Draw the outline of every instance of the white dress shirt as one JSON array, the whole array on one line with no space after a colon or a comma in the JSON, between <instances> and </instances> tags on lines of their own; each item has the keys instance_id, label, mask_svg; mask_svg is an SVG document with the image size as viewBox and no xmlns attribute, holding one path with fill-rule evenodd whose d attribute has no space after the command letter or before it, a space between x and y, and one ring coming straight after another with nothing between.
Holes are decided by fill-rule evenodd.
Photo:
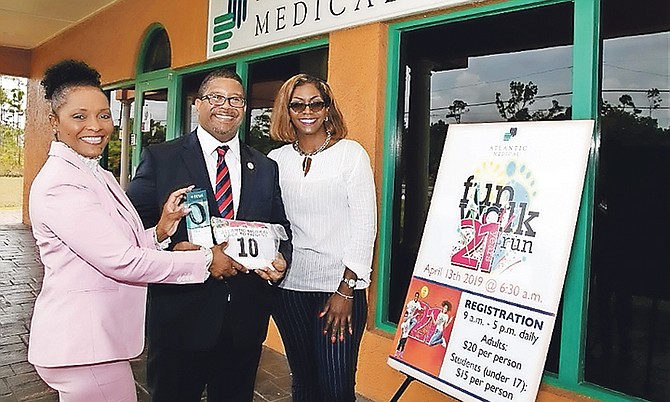
<instances>
[{"instance_id":1,"label":"white dress shirt","mask_svg":"<svg viewBox=\"0 0 670 402\"><path fill-rule=\"evenodd\" d=\"M219 146L226 145L230 148L225 155L225 161L229 170L230 177L233 196L233 203L234 217L237 213L241 191L241 166L240 145L237 132L229 142L221 142L206 131L199 125L196 130L196 134L200 143L207 169L210 181L213 191L216 191L216 176L218 156L217 149Z\"/></svg>"},{"instance_id":2,"label":"white dress shirt","mask_svg":"<svg viewBox=\"0 0 670 402\"><path fill-rule=\"evenodd\" d=\"M280 287L291 290L333 292L339 287L346 266L358 276L356 290L369 287L376 228L376 202L374 181L369 158L363 147L355 141L342 139L329 148L313 156L309 171L305 176L302 169L303 157L289 144L270 152L268 156L277 162L279 167L279 178L285 210L293 232L293 261Z\"/></svg>"}]
</instances>

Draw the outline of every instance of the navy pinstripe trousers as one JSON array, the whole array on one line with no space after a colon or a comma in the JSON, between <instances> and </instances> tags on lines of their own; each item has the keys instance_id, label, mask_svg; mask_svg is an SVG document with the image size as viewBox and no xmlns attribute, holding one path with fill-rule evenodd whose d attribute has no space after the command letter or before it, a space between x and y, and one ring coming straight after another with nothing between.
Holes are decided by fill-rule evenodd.
<instances>
[{"instance_id":1,"label":"navy pinstripe trousers","mask_svg":"<svg viewBox=\"0 0 670 402\"><path fill-rule=\"evenodd\" d=\"M367 316L367 302L365 290L355 290L352 311L353 335L345 334L344 342L336 341L333 345L329 334L324 335L323 330L325 317L320 319L319 315L331 293L321 292L303 292L279 289L276 299L273 316L282 338L293 379L292 388L292 397L294 402L346 402L355 401L355 376L359 349Z\"/></svg>"}]
</instances>

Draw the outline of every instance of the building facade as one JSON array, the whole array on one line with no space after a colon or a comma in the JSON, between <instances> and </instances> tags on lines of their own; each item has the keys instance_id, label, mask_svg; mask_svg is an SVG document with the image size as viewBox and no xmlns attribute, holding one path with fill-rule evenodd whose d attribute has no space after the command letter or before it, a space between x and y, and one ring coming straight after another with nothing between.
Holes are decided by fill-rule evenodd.
<instances>
[{"instance_id":1,"label":"building facade","mask_svg":"<svg viewBox=\"0 0 670 402\"><path fill-rule=\"evenodd\" d=\"M294 74L305 71L330 81L353 137L370 153L378 194L379 226L369 299L370 309L357 372L357 392L373 400L389 400L405 377L386 365L418 249L448 124L534 120L594 119L596 127L562 302L547 361L538 400L670 401L670 259L666 250L670 236L665 228L670 222L670 6L667 1L579 0L440 1L422 0L287 0L236 2L247 11L246 20L226 13L226 1L122 0L27 53L3 50L3 69L29 77L25 140L24 222L29 223L27 199L30 184L44 162L52 136L39 80L48 65L65 58L82 59L99 70L110 95L117 129L104 161L124 185L131 178L144 146L182 136L196 126L192 104L200 81L212 69L224 66L235 69L245 81L249 99L245 141L265 152L275 146L267 136L273 98L281 83ZM417 382L406 389L402 401L447 401L452 399ZM281 339L272 327L266 345L282 351Z\"/></svg>"}]
</instances>

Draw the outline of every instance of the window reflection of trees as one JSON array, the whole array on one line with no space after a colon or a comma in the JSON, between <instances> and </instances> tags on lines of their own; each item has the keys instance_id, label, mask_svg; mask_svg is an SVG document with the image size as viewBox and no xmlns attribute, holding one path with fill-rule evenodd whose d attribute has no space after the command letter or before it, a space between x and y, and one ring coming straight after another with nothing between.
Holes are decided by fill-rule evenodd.
<instances>
[{"instance_id":1,"label":"window reflection of trees","mask_svg":"<svg viewBox=\"0 0 670 402\"><path fill-rule=\"evenodd\" d=\"M593 208L593 238L585 367L586 380L630 395L656 401L670 401L670 256L666 251L670 243L670 233L666 229L670 223L670 88L670 3L664 0L645 2L644 7L619 0L604 0L602 4L603 17L602 24L603 52L600 115L600 144L597 161L596 192Z\"/></svg>"}]
</instances>

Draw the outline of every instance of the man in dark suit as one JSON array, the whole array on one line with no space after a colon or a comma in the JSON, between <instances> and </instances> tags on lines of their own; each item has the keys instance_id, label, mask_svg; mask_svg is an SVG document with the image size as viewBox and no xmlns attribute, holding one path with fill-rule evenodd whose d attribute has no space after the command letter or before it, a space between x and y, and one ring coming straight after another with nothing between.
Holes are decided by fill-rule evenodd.
<instances>
[{"instance_id":1,"label":"man in dark suit","mask_svg":"<svg viewBox=\"0 0 670 402\"><path fill-rule=\"evenodd\" d=\"M238 131L245 114L246 103L242 81L235 72L219 69L209 74L201 84L195 104L200 126L193 132L176 140L146 148L134 178L129 185L127 192L147 227L155 224L160 215L160 209L171 190L192 184L207 191L210 216L221 216L213 189L217 188L217 148L223 146L233 200L235 219L282 224L289 235L289 240L280 243L280 257L273 264L277 268L245 273L246 269L233 259L225 277L211 278L201 285L153 285L149 287L147 314L148 355L147 378L153 402L197 402L206 387L209 402L228 401L251 401L262 345L267 332L273 288L270 282L280 280L291 259L290 230L281 197L276 163L239 140ZM170 242L179 250L189 240L183 219Z\"/></svg>"}]
</instances>

